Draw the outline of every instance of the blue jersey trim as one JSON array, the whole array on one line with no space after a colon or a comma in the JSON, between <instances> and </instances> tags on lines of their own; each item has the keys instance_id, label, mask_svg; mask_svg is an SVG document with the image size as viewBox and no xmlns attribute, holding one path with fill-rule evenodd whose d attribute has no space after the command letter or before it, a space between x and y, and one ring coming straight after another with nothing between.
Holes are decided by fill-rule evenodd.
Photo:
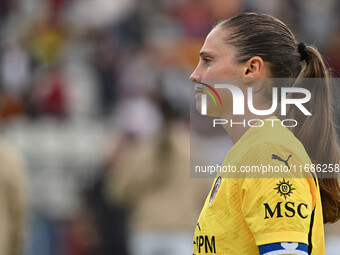
<instances>
[{"instance_id":1,"label":"blue jersey trim","mask_svg":"<svg viewBox=\"0 0 340 255\"><path fill-rule=\"evenodd\" d=\"M273 255L288 254L307 255L308 255L308 248L307 244L301 243L287 242L284 242L280 243L275 243L263 245L259 246L259 249L260 255Z\"/></svg>"}]
</instances>

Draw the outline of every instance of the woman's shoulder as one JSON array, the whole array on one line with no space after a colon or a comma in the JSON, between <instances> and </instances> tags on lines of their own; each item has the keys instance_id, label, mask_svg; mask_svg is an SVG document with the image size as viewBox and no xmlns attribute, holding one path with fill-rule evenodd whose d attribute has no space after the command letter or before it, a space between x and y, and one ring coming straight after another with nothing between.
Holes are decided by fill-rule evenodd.
<instances>
[{"instance_id":1,"label":"woman's shoulder","mask_svg":"<svg viewBox=\"0 0 340 255\"><path fill-rule=\"evenodd\" d=\"M303 145L288 128L284 127L280 125L276 124L276 126L267 125L262 128L253 128L248 132L247 137L238 143L235 144L233 150L238 156L239 159L243 160L248 159L265 161L280 160L278 159L286 160L290 155L290 160L294 160L298 159L301 161L309 162L310 160L306 151Z\"/></svg>"}]
</instances>

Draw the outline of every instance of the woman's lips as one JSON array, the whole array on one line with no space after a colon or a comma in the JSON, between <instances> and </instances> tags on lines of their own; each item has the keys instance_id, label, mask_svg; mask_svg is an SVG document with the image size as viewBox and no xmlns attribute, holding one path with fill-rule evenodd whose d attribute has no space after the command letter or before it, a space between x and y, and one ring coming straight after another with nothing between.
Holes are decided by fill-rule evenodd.
<instances>
[{"instance_id":1,"label":"woman's lips","mask_svg":"<svg viewBox=\"0 0 340 255\"><path fill-rule=\"evenodd\" d=\"M207 84L202 82L196 82L195 85L195 93L204 93L203 88L206 86L211 87Z\"/></svg>"}]
</instances>

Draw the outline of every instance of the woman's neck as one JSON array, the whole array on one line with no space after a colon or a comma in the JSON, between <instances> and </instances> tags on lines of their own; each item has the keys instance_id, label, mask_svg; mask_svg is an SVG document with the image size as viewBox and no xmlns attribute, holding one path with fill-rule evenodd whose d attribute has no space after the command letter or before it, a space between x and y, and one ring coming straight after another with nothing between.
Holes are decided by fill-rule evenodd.
<instances>
[{"instance_id":1,"label":"woman's neck","mask_svg":"<svg viewBox=\"0 0 340 255\"><path fill-rule=\"evenodd\" d=\"M242 115L237 115L229 116L229 118L225 117L220 117L226 119L228 122L225 124L223 124L223 127L226 131L235 145L236 141L237 142L250 127L250 126L255 124L258 120L263 120L268 118L274 116L273 114L271 115L267 115L261 116L249 113L250 114Z\"/></svg>"}]
</instances>

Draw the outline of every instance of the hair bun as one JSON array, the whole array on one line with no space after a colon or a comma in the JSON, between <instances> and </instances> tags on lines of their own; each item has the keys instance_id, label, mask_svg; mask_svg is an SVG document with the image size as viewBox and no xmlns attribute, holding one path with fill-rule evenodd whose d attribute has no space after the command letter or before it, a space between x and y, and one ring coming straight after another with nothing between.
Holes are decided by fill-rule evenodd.
<instances>
[{"instance_id":1,"label":"hair bun","mask_svg":"<svg viewBox=\"0 0 340 255\"><path fill-rule=\"evenodd\" d=\"M300 59L302 61L307 59L308 55L307 51L306 50L306 45L302 42L301 41L298 45L298 50L301 56Z\"/></svg>"}]
</instances>

